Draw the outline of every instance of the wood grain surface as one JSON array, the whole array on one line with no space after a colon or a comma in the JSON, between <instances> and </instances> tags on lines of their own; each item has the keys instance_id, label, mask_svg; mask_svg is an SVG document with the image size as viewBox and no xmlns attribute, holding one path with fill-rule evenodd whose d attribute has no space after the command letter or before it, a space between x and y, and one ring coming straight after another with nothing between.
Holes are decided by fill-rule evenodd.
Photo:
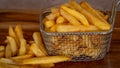
<instances>
[{"instance_id":1,"label":"wood grain surface","mask_svg":"<svg viewBox=\"0 0 120 68\"><path fill-rule=\"evenodd\" d=\"M40 31L39 29L40 25L39 24L40 12L38 11L3 11L5 12L0 12L0 45L3 45L3 43L2 43L8 34L8 26L11 25L15 26L17 24L21 24L23 26L24 34L25 38L28 40L32 40L32 35L34 31ZM119 68L120 66L120 57L119 59L120 55L120 12L117 12L116 20L115 25L115 27L113 33L111 45L109 53L104 57L104 59L97 61L81 62L69 62L57 63L54 68Z\"/></svg>"}]
</instances>

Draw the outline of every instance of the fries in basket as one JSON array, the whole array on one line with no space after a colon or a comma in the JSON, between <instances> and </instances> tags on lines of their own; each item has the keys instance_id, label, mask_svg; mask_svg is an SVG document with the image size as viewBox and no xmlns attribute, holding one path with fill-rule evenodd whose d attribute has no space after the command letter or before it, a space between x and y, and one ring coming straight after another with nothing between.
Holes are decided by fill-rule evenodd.
<instances>
[{"instance_id":1,"label":"fries in basket","mask_svg":"<svg viewBox=\"0 0 120 68\"><path fill-rule=\"evenodd\" d=\"M97 9L94 9L90 4L85 1L78 3L74 0L71 0L67 3L63 4L58 7L54 8L51 8L49 11L47 10L49 13L43 14L43 17L41 16L43 28L41 28L41 31L43 36L44 42L46 46L48 51L49 51L49 54L54 55L65 55L74 57L78 57L82 59L83 57L89 57L93 59L97 59L100 55L105 50L103 46L104 43L102 42L107 41L103 38L106 38L107 35L96 34L95 32L109 31L111 28L111 26L107 19L108 19L108 15L104 14L104 13ZM54 21L48 23L48 21L52 21L50 20ZM47 32L42 32L42 31L46 31ZM47 24L47 25L45 24L46 22ZM84 59L86 60L88 58Z\"/></svg>"}]
</instances>

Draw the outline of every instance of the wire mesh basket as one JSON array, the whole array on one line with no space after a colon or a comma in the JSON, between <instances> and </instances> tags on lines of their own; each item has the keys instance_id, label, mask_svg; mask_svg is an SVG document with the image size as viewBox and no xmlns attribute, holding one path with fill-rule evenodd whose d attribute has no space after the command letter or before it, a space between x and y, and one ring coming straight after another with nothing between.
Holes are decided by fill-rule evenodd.
<instances>
[{"instance_id":1,"label":"wire mesh basket","mask_svg":"<svg viewBox=\"0 0 120 68\"><path fill-rule=\"evenodd\" d=\"M113 2L112 11L112 13L110 15L109 21L111 25L111 29L107 31L93 32L58 32L60 33L56 32L46 32L42 23L43 18L48 14L49 14L50 10L50 8L47 9L42 11L40 18L40 29L43 39L44 43L49 55L61 55L70 56L72 57L72 61L85 61L98 60L103 58L109 50L110 45L111 41L112 33L114 25L115 18L116 12L116 2Z\"/></svg>"}]
</instances>

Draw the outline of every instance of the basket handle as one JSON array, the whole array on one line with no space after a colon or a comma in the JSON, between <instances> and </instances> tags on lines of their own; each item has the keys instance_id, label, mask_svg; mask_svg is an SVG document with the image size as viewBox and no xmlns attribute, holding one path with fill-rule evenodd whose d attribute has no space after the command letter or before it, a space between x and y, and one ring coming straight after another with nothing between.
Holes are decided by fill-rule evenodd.
<instances>
[{"instance_id":1,"label":"basket handle","mask_svg":"<svg viewBox=\"0 0 120 68\"><path fill-rule=\"evenodd\" d=\"M120 3L120 0L113 0L113 3L111 16L109 20L114 27L114 24L116 16L117 9Z\"/></svg>"}]
</instances>

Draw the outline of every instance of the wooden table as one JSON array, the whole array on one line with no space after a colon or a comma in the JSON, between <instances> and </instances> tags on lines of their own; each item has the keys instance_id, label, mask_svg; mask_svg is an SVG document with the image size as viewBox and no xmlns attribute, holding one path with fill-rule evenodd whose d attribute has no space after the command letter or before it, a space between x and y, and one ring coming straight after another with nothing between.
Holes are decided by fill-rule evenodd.
<instances>
[{"instance_id":1,"label":"wooden table","mask_svg":"<svg viewBox=\"0 0 120 68\"><path fill-rule=\"evenodd\" d=\"M4 36L8 35L8 26L11 25L15 26L17 24L21 24L23 26L25 38L29 39L28 40L32 39L32 33L35 31L39 31L39 20L40 12L38 11L26 10L20 11L22 10L0 10L0 44L1 46L3 41L6 37ZM119 20L120 16L120 12L117 12L116 22L115 23L115 27L113 33L112 41L111 44L110 51L104 58L104 59L97 61L81 62L69 62L57 63L54 68L119 68L120 66L120 18Z\"/></svg>"}]
</instances>

